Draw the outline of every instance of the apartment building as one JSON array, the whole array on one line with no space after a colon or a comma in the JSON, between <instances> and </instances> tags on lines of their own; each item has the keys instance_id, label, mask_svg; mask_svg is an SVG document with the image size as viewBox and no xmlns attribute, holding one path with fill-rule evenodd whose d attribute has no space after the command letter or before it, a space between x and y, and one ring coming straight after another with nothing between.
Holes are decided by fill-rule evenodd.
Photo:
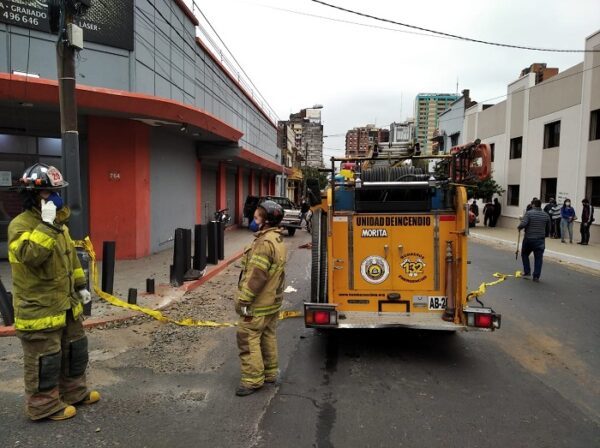
<instances>
[{"instance_id":1,"label":"apartment building","mask_svg":"<svg viewBox=\"0 0 600 448\"><path fill-rule=\"evenodd\" d=\"M539 78L537 72L530 71L508 85L506 100L484 110L483 105L477 104L466 111L462 132L467 141L479 138L493 147L493 174L496 181L506 189L506 194L502 197L503 225L516 226L518 218L533 197L541 198L544 203L554 196L560 204L569 197L581 217L581 200L587 197L600 214L600 59L597 53L588 52L581 63L536 84ZM600 31L586 38L585 45L586 50L600 50ZM596 221L591 233L591 243L599 243L600 239Z\"/></svg>"},{"instance_id":2,"label":"apartment building","mask_svg":"<svg viewBox=\"0 0 600 448\"><path fill-rule=\"evenodd\" d=\"M458 99L460 95L445 93L419 93L415 99L415 134L416 141L420 144L422 155L431 154L433 149L433 139L439 126L438 125L439 115L449 107L451 103Z\"/></svg>"}]
</instances>

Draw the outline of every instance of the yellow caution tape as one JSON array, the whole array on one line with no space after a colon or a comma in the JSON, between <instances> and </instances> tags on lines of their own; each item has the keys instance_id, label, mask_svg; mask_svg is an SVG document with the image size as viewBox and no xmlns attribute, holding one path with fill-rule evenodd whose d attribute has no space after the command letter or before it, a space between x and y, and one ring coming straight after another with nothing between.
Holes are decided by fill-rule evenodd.
<instances>
[{"instance_id":1,"label":"yellow caution tape","mask_svg":"<svg viewBox=\"0 0 600 448\"><path fill-rule=\"evenodd\" d=\"M93 245L88 236L83 240L74 241L76 247L86 250L90 258L90 271L93 289L98 296L115 306L140 312L149 316L161 322L170 323L181 326L210 327L233 327L238 325L235 323L226 323L204 320L195 320L191 318L187 318L182 320L176 320L164 315L160 311L151 309L128 303L116 297L101 290L99 286L98 271L96 267L96 256ZM280 311L279 316L279 320L295 317L300 317L301 313L297 311Z\"/></svg>"},{"instance_id":2,"label":"yellow caution tape","mask_svg":"<svg viewBox=\"0 0 600 448\"><path fill-rule=\"evenodd\" d=\"M518 278L522 277L522 272L517 270L514 274L510 274L494 273L492 277L498 278L498 280L491 282L482 282L477 290L471 291L467 294L467 300L471 300L475 298L479 298L486 293L488 287L497 285L503 282L510 277Z\"/></svg>"}]
</instances>

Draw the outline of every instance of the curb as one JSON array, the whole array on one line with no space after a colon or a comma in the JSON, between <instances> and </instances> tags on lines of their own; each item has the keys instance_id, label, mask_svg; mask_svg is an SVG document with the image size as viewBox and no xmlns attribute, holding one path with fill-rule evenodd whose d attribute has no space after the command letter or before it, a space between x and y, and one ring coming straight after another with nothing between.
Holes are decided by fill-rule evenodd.
<instances>
[{"instance_id":1,"label":"curb","mask_svg":"<svg viewBox=\"0 0 600 448\"><path fill-rule=\"evenodd\" d=\"M219 274L239 259L243 255L243 251L239 251L228 258L222 261L212 269L204 276L197 280L184 283L181 287L171 289L184 291L182 296L177 298L174 298L155 309L161 310L169 306L175 301L187 293L193 291ZM84 321L83 326L88 329L104 325L109 323L125 321L137 316L143 316L143 313L134 312L130 312L123 315L111 317L99 318L91 318ZM16 332L14 326L0 326L0 337L15 336Z\"/></svg>"},{"instance_id":2,"label":"curb","mask_svg":"<svg viewBox=\"0 0 600 448\"><path fill-rule=\"evenodd\" d=\"M600 261L597 261L577 256L555 251L549 249L545 249L544 256L560 262L564 262L579 266L596 271L600 271ZM512 248L516 248L516 244L515 242L485 235L472 233L469 235L475 239L500 243L506 246L510 246Z\"/></svg>"}]
</instances>

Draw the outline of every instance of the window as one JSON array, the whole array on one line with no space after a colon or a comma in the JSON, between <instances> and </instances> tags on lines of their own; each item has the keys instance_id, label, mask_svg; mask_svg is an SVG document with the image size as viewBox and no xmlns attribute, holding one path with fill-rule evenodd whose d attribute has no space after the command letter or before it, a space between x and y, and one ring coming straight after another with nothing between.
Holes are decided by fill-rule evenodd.
<instances>
[{"instance_id":1,"label":"window","mask_svg":"<svg viewBox=\"0 0 600 448\"><path fill-rule=\"evenodd\" d=\"M557 178L542 178L541 181L541 193L540 197L543 203L549 202L550 198L556 198L557 182Z\"/></svg>"},{"instance_id":2,"label":"window","mask_svg":"<svg viewBox=\"0 0 600 448\"><path fill-rule=\"evenodd\" d=\"M451 144L452 146L456 146L458 145L458 141L460 133L460 132L453 134L450 136L451 140Z\"/></svg>"},{"instance_id":3,"label":"window","mask_svg":"<svg viewBox=\"0 0 600 448\"><path fill-rule=\"evenodd\" d=\"M494 162L495 154L495 143L490 143L491 163L492 162Z\"/></svg>"},{"instance_id":4,"label":"window","mask_svg":"<svg viewBox=\"0 0 600 448\"><path fill-rule=\"evenodd\" d=\"M586 180L586 195L585 197L589 199L592 206L595 207L600 207L600 177L587 177Z\"/></svg>"},{"instance_id":5,"label":"window","mask_svg":"<svg viewBox=\"0 0 600 448\"><path fill-rule=\"evenodd\" d=\"M507 198L507 205L512 206L518 206L519 204L519 196L520 186L518 185L508 185Z\"/></svg>"},{"instance_id":6,"label":"window","mask_svg":"<svg viewBox=\"0 0 600 448\"><path fill-rule=\"evenodd\" d=\"M544 149L549 148L558 147L560 144L560 121L554 121L556 122L549 123L544 126Z\"/></svg>"},{"instance_id":7,"label":"window","mask_svg":"<svg viewBox=\"0 0 600 448\"><path fill-rule=\"evenodd\" d=\"M600 108L591 112L590 121L590 125L589 140L600 140Z\"/></svg>"},{"instance_id":8,"label":"window","mask_svg":"<svg viewBox=\"0 0 600 448\"><path fill-rule=\"evenodd\" d=\"M520 159L522 156L522 137L517 137L510 140L510 154L509 158L512 159Z\"/></svg>"}]
</instances>

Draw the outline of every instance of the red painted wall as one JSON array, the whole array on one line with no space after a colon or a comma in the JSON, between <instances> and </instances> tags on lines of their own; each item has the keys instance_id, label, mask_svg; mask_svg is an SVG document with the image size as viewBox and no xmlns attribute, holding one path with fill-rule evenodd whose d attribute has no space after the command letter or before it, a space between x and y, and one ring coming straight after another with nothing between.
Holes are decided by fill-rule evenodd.
<instances>
[{"instance_id":1,"label":"red painted wall","mask_svg":"<svg viewBox=\"0 0 600 448\"><path fill-rule=\"evenodd\" d=\"M124 119L90 116L88 120L89 156L89 171L90 235L99 257L101 257L102 241L116 241L116 253L118 259L132 259L150 255L150 175L149 127L143 123Z\"/></svg>"},{"instance_id":2,"label":"red painted wall","mask_svg":"<svg viewBox=\"0 0 600 448\"><path fill-rule=\"evenodd\" d=\"M217 210L223 209L227 207L226 188L226 164L219 161L217 175L217 179L216 206Z\"/></svg>"}]
</instances>

